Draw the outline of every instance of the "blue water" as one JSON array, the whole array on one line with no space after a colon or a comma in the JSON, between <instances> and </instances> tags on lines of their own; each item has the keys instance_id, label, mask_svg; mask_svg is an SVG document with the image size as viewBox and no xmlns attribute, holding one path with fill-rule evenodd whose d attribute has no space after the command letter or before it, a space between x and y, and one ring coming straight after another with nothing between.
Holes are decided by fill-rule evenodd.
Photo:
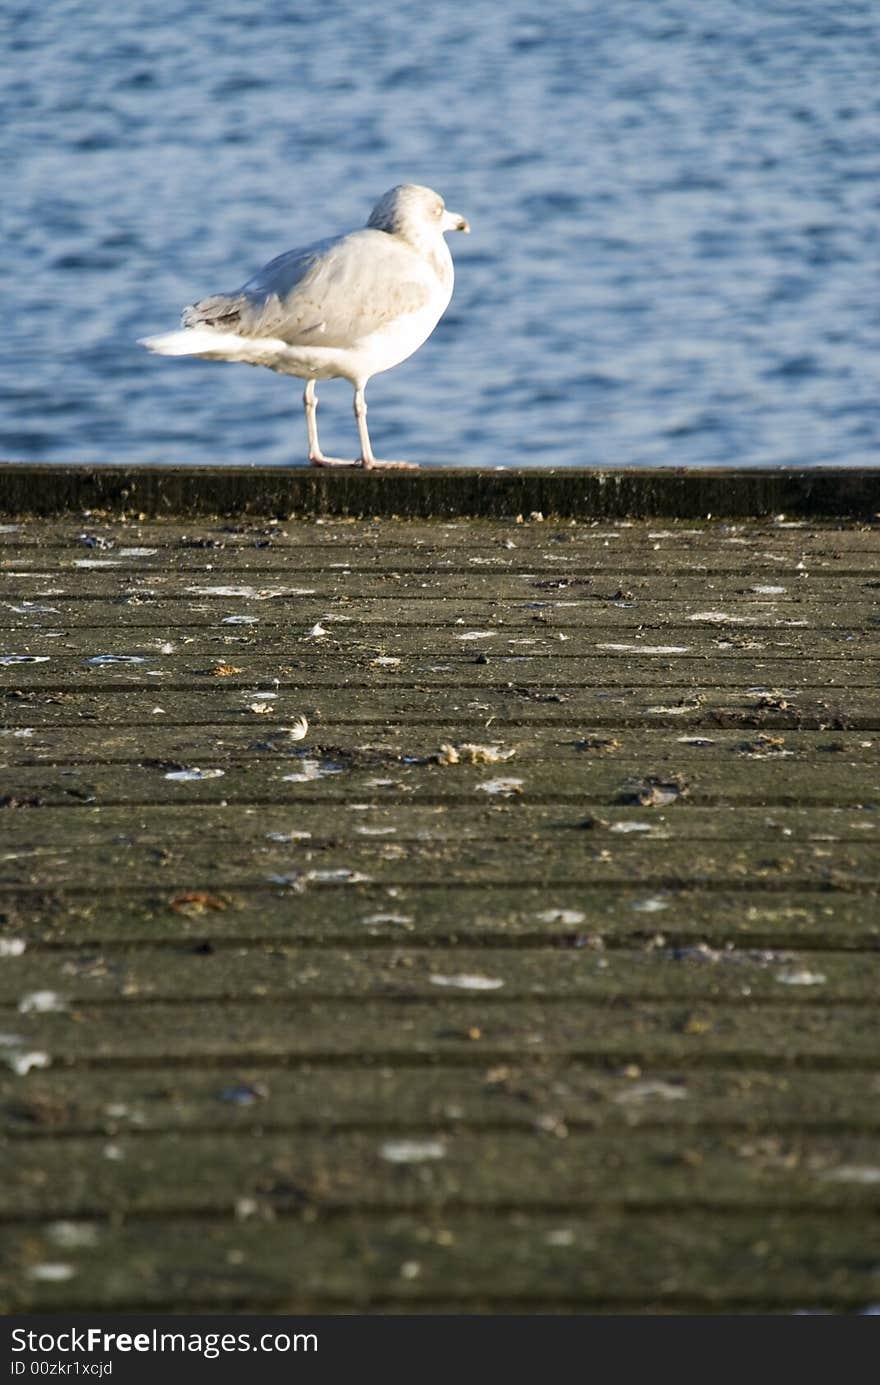
<instances>
[{"instance_id":1,"label":"blue water","mask_svg":"<svg viewBox=\"0 0 880 1385\"><path fill-rule=\"evenodd\" d=\"M438 465L869 464L880 461L880 328L877 242L880 190L880 6L873 0L600 0L337 3L5 0L0 15L0 148L4 326L0 343L0 455L19 460L300 464L306 443L298 381L238 365L158 359L136 346L136 337L174 327L183 304L237 284L279 251L364 222L376 197L399 180L431 184L472 221L473 235L450 237L458 274L452 306L431 339L412 359L370 384L370 422L376 453ZM335 381L321 387L322 442L330 453L355 455L350 387Z\"/></svg>"}]
</instances>

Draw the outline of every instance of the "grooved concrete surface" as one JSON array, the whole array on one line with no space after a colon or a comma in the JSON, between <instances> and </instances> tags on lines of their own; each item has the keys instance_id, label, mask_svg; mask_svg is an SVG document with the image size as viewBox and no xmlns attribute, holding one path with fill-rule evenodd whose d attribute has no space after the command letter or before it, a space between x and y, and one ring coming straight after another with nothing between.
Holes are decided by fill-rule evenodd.
<instances>
[{"instance_id":1,"label":"grooved concrete surface","mask_svg":"<svg viewBox=\"0 0 880 1385\"><path fill-rule=\"evenodd\" d=\"M877 1044L880 721L877 693L880 544L868 523L795 519L673 521L142 517L113 508L43 519L0 516L0 671L4 710L0 780L0 1053L2 1301L7 1310L196 1309L411 1312L856 1311L877 1300L880 1055Z\"/></svg>"}]
</instances>

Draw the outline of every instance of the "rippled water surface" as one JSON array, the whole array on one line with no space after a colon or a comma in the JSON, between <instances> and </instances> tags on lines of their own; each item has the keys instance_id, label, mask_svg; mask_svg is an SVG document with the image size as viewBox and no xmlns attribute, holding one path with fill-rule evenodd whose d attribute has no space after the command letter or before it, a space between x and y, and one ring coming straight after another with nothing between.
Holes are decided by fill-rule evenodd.
<instances>
[{"instance_id":1,"label":"rippled water surface","mask_svg":"<svg viewBox=\"0 0 880 1385\"><path fill-rule=\"evenodd\" d=\"M867 464L877 462L880 425L877 227L880 204L880 5L762 0L468 1L305 4L248 0L210 3L6 0L1 13L0 137L5 327L0 344L0 454L17 459L285 464L306 457L299 382L242 366L150 357L135 338L175 326L180 308L202 294L233 287L280 250L362 224L378 195L398 180L430 183L471 220L473 235L450 237L458 274L453 304L432 338L409 362L372 381L370 424L377 453L439 464ZM335 381L322 387L322 440L329 452L355 451L350 387Z\"/></svg>"}]
</instances>

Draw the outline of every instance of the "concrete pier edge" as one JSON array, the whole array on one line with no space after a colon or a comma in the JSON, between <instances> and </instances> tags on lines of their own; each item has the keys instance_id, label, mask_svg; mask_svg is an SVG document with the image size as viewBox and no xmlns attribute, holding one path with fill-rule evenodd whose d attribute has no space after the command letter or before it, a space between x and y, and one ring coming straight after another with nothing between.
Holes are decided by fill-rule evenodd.
<instances>
[{"instance_id":1,"label":"concrete pier edge","mask_svg":"<svg viewBox=\"0 0 880 1385\"><path fill-rule=\"evenodd\" d=\"M92 510L152 517L242 514L368 516L430 518L461 516L499 518L539 512L548 517L609 519L652 516L687 519L758 517L774 515L876 521L880 515L880 468L506 468L491 469L429 468L414 472L374 471L324 471L301 466L286 468L220 466L41 464L0 462L0 512L7 515L48 516Z\"/></svg>"}]
</instances>

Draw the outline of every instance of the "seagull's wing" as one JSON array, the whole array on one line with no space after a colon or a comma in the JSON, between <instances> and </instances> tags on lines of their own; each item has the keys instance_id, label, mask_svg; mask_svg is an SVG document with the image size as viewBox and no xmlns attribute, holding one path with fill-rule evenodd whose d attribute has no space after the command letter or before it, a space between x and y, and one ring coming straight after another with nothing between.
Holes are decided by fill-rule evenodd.
<instances>
[{"instance_id":1,"label":"seagull's wing","mask_svg":"<svg viewBox=\"0 0 880 1385\"><path fill-rule=\"evenodd\" d=\"M210 327L248 337L279 339L292 346L316 345L349 348L396 318L423 308L441 289L434 269L404 241L387 233L369 228L285 253L270 262L233 294L208 297L184 311L184 327Z\"/></svg>"}]
</instances>

